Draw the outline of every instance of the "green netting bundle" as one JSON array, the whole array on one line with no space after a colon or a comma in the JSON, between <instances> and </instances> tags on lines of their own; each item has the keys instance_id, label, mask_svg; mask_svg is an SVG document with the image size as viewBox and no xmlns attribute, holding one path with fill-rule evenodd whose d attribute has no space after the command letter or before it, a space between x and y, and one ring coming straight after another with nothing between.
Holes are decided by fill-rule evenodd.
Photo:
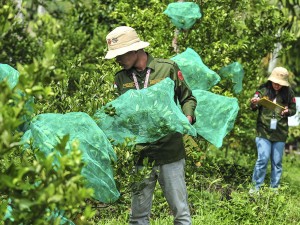
<instances>
[{"instance_id":1,"label":"green netting bundle","mask_svg":"<svg viewBox=\"0 0 300 225\"><path fill-rule=\"evenodd\" d=\"M130 138L135 139L135 143L146 143L153 142L171 133L178 132L185 134L196 135L196 131L190 124L188 120L174 101L174 81L169 78L167 78L148 88L139 90L130 90L104 106L95 113L94 118L99 126L105 133L107 137L113 140L117 143L123 143L126 138ZM114 109L114 114L109 115L110 109Z\"/></svg>"},{"instance_id":2,"label":"green netting bundle","mask_svg":"<svg viewBox=\"0 0 300 225\"><path fill-rule=\"evenodd\" d=\"M220 69L219 73L221 77L227 78L231 79L233 84L234 84L233 89L235 93L238 93L242 91L242 84L244 76L244 71L242 66L239 62L235 62L233 63Z\"/></svg>"},{"instance_id":3,"label":"green netting bundle","mask_svg":"<svg viewBox=\"0 0 300 225\"><path fill-rule=\"evenodd\" d=\"M197 106L195 112L196 119L196 123L193 125L196 129L198 134L214 145L218 148L222 146L223 139L228 133L233 128L236 117L239 110L238 102L236 98L232 98L219 95L203 90L194 90L193 93L197 101Z\"/></svg>"},{"instance_id":4,"label":"green netting bundle","mask_svg":"<svg viewBox=\"0 0 300 225\"><path fill-rule=\"evenodd\" d=\"M19 80L19 72L9 65L7 64L0 64L0 82L1 82L5 80L10 88L13 89L17 84Z\"/></svg>"},{"instance_id":5,"label":"green netting bundle","mask_svg":"<svg viewBox=\"0 0 300 225\"><path fill-rule=\"evenodd\" d=\"M27 131L22 138L23 142L28 144L31 139L34 148L37 148L46 155L54 151L56 146L65 135L69 135L69 140L66 148L71 150L71 143L75 140L79 140L79 148L82 152L82 157L85 164L81 172L88 182L88 187L94 188L94 198L102 202L107 203L116 201L119 197L119 193L116 188L115 182L113 176L113 170L111 164L111 159L116 160L116 156L111 144L105 135L90 116L82 112L73 112L65 114L57 114L53 113L41 114L33 118L30 125L30 130Z\"/></svg>"},{"instance_id":6,"label":"green netting bundle","mask_svg":"<svg viewBox=\"0 0 300 225\"><path fill-rule=\"evenodd\" d=\"M217 84L220 80L220 76L216 73L208 68L202 61L200 56L192 49L191 48L187 48L183 53L179 54L172 58L170 59L177 63L183 75L186 82L192 91L193 90L208 90L213 86Z\"/></svg>"},{"instance_id":7,"label":"green netting bundle","mask_svg":"<svg viewBox=\"0 0 300 225\"><path fill-rule=\"evenodd\" d=\"M172 23L179 29L185 29L185 30L190 28L193 26L197 19L201 18L202 15L201 15L199 6L195 3L191 2L176 2L174 3L170 3L167 8L163 13L167 15L171 20Z\"/></svg>"}]
</instances>

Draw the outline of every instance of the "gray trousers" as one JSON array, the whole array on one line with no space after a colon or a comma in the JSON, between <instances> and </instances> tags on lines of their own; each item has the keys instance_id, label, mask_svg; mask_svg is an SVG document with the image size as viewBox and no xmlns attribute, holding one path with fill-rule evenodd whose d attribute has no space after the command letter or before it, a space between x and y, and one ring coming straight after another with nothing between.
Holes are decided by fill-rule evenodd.
<instances>
[{"instance_id":1,"label":"gray trousers","mask_svg":"<svg viewBox=\"0 0 300 225\"><path fill-rule=\"evenodd\" d=\"M149 221L150 213L152 205L152 199L157 180L161 187L165 197L173 214L174 218L174 225L191 225L191 218L187 198L187 191L185 181L185 159L180 160L172 163L159 166L154 166L149 177L143 180L142 184L138 185L144 187L140 190L135 190L132 194L132 199L130 219L129 224L132 225L148 225Z\"/></svg>"}]
</instances>

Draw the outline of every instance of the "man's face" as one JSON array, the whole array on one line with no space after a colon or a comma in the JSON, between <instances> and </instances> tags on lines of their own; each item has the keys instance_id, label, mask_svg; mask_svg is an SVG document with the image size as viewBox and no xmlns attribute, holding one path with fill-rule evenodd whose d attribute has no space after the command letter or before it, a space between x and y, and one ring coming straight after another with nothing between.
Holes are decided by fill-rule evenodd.
<instances>
[{"instance_id":1,"label":"man's face","mask_svg":"<svg viewBox=\"0 0 300 225\"><path fill-rule=\"evenodd\" d=\"M135 64L137 60L137 52L135 51L131 51L129 52L128 52L122 55L117 56L116 59L117 63L122 67L127 70L133 67Z\"/></svg>"}]
</instances>

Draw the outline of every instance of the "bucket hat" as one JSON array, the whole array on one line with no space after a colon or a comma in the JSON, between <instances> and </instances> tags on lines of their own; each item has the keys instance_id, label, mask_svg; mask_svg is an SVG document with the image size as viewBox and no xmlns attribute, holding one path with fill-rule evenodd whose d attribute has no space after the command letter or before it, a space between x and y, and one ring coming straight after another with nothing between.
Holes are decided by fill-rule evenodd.
<instances>
[{"instance_id":1,"label":"bucket hat","mask_svg":"<svg viewBox=\"0 0 300 225\"><path fill-rule=\"evenodd\" d=\"M286 69L282 67L275 67L271 73L271 74L268 79L269 80L275 83L279 84L283 86L290 86L289 82L288 81L288 74L289 76L287 69Z\"/></svg>"},{"instance_id":2,"label":"bucket hat","mask_svg":"<svg viewBox=\"0 0 300 225\"><path fill-rule=\"evenodd\" d=\"M132 27L125 26L121 26L116 28L112 31L106 36L106 39L108 47L108 51L105 57L105 59L110 59L114 58L119 55L122 55L130 51L134 51L145 48L145 47L150 46L148 42L141 41L136 32Z\"/></svg>"}]
</instances>

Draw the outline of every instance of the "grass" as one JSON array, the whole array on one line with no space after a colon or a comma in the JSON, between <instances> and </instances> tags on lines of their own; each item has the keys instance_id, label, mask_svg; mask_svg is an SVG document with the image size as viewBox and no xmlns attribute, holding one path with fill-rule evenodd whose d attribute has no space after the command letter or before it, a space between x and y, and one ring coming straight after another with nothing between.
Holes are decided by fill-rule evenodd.
<instances>
[{"instance_id":1,"label":"grass","mask_svg":"<svg viewBox=\"0 0 300 225\"><path fill-rule=\"evenodd\" d=\"M265 225L269 224L280 225L300 225L300 172L300 156L294 154L284 156L283 162L283 173L281 182L282 186L277 193L265 185L257 196L250 196L248 193L249 188L244 185L240 185L233 187L228 198L222 198L222 192L219 191L220 189L210 187L191 190L189 192L189 201L191 205L193 225L201 225L199 224L213 225L217 224L224 225L238 224L245 225ZM162 195L158 189L155 198L156 201L152 208L153 216L150 221L150 225L173 225L173 217L168 214L166 209L161 210L158 205L163 204L165 208L164 199L157 199L158 195ZM119 215L108 215L108 217L96 223L98 225L122 225L128 224L128 211ZM227 184L213 183L219 187L221 186L226 188ZM253 174L249 170L249 178ZM253 166L248 164L248 168L251 167ZM215 181L212 179L212 183Z\"/></svg>"},{"instance_id":2,"label":"grass","mask_svg":"<svg viewBox=\"0 0 300 225\"><path fill-rule=\"evenodd\" d=\"M283 182L287 181L297 189L297 187L300 191L300 155L298 154L292 153L294 154L286 155L283 159L283 171L282 180Z\"/></svg>"}]
</instances>

